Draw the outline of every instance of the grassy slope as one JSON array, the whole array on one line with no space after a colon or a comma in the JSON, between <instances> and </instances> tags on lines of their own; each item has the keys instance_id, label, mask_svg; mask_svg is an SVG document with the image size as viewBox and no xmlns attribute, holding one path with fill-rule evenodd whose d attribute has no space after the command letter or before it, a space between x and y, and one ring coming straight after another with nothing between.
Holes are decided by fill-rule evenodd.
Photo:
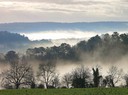
<instances>
[{"instance_id":1,"label":"grassy slope","mask_svg":"<svg viewBox=\"0 0 128 95\"><path fill-rule=\"evenodd\" d=\"M46 90L40 89L30 89L14 90L2 90L0 91L0 95L128 95L128 89L126 88L89 88L91 89L87 88L89 89L50 89Z\"/></svg>"}]
</instances>

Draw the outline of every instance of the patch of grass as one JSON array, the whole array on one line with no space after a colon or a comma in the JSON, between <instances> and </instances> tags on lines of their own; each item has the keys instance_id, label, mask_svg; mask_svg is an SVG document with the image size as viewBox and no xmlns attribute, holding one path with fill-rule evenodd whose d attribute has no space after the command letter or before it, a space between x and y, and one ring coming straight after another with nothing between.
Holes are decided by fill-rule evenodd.
<instances>
[{"instance_id":1,"label":"patch of grass","mask_svg":"<svg viewBox=\"0 0 128 95\"><path fill-rule=\"evenodd\" d=\"M82 89L46 89L48 90L42 89L23 89L15 90L17 89L13 90L0 90L0 95L128 95L128 89L126 88L84 88Z\"/></svg>"}]
</instances>

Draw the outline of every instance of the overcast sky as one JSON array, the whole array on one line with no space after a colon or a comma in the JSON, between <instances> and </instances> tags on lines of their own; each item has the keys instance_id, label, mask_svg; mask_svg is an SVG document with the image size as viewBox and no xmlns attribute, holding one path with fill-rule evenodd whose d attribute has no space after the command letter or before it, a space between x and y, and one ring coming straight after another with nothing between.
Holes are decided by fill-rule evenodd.
<instances>
[{"instance_id":1,"label":"overcast sky","mask_svg":"<svg viewBox=\"0 0 128 95\"><path fill-rule=\"evenodd\" d=\"M0 23L11 22L38 22L38 21L42 22L46 21L44 22L74 22L99 21L128 21L128 0L0 0Z\"/></svg>"}]
</instances>

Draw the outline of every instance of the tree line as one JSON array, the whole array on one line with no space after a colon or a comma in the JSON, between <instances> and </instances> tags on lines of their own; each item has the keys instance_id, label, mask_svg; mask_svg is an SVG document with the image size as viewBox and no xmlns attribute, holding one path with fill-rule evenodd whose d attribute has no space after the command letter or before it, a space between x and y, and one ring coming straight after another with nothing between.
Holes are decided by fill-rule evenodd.
<instances>
[{"instance_id":1,"label":"tree line","mask_svg":"<svg viewBox=\"0 0 128 95\"><path fill-rule=\"evenodd\" d=\"M102 87L116 87L116 85L121 79L125 80L123 87L128 87L128 74L124 74L122 69L119 69L119 68L115 66L111 66L108 70L107 75L102 75L100 72L100 66L95 67L91 69L86 67L85 65L80 65L74 69L70 72L69 73L65 73L61 78L56 70L56 65L50 61L41 62L39 65L38 70L37 72L34 72L31 65L29 64L24 56L20 57L18 55L15 51L9 51L5 56L6 59L10 66L9 69L3 72L2 71L1 78L2 76L1 86L7 89L11 89L13 88L18 89L22 87L27 88L83 88Z\"/></svg>"},{"instance_id":2,"label":"tree line","mask_svg":"<svg viewBox=\"0 0 128 95\"><path fill-rule=\"evenodd\" d=\"M93 58L94 56L94 60L99 60L105 63L105 62L108 63L108 61L113 62L117 61L124 56L128 54L128 34L119 34L118 32L114 32L112 35L106 34L104 34L100 36L96 35L96 36L90 38L89 40L85 41L86 40L82 41L73 46L68 45L70 44L63 43L59 46L55 46L44 48L45 47L34 48L30 48L26 50L26 54L28 58L28 59L32 60L35 59L43 61L50 60L57 61L58 59L61 60L76 61L80 61L82 55L84 55L88 56L83 59L88 60L88 57L92 56Z\"/></svg>"},{"instance_id":3,"label":"tree line","mask_svg":"<svg viewBox=\"0 0 128 95\"><path fill-rule=\"evenodd\" d=\"M82 41L73 46L68 45L70 44L63 43L59 46L48 47L46 48L42 47L38 48L30 48L26 50L26 54L24 55L20 55L14 51L10 51L8 52L4 55L5 63L9 63L9 69L6 71L2 72L1 76L2 78L2 87L7 88L15 88L17 89L21 87L30 88L37 88L35 87L42 88L57 88L62 87L71 88L69 87L78 88L101 87L115 87L121 79L125 79L125 83L124 87L128 87L128 74L123 75L123 70L115 66L110 67L106 75L105 76L100 73L100 69L99 67L91 68L91 69L86 67L86 65L81 65L72 70L71 72L67 73L61 77L59 75L57 71L56 70L56 61L59 60L66 60L74 62L80 61L81 60L81 56L82 54L86 54L90 56L91 57L95 56L95 60L101 60L101 62L106 62L106 63L110 61L113 62L117 61L123 56L127 55L128 53L128 34L120 34L116 32L115 31L112 35L106 34L99 36L97 35L91 38L87 41ZM39 67L37 72L33 72L33 68L34 67L29 64L29 60L39 60L40 62ZM89 57L85 58L85 60L89 58Z\"/></svg>"}]
</instances>

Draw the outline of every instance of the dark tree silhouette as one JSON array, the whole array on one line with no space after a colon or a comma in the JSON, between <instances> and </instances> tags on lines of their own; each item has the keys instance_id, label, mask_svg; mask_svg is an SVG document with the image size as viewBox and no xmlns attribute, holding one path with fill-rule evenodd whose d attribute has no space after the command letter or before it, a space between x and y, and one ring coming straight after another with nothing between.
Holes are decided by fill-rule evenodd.
<instances>
[{"instance_id":1,"label":"dark tree silhouette","mask_svg":"<svg viewBox=\"0 0 128 95\"><path fill-rule=\"evenodd\" d=\"M10 51L6 53L8 54L5 55L6 62L7 60L10 64L17 63L18 63L19 59L19 58L18 54L14 51Z\"/></svg>"},{"instance_id":2,"label":"dark tree silhouette","mask_svg":"<svg viewBox=\"0 0 128 95\"><path fill-rule=\"evenodd\" d=\"M92 68L93 72L93 77L94 87L98 87L100 82L100 78L102 77L99 73L99 69L97 67L96 69Z\"/></svg>"},{"instance_id":3,"label":"dark tree silhouette","mask_svg":"<svg viewBox=\"0 0 128 95\"><path fill-rule=\"evenodd\" d=\"M86 68L82 65L81 67L77 67L72 73L72 86L75 88L83 88L88 87L88 82L90 79L89 80L90 76L90 72L88 71L91 71L87 68Z\"/></svg>"},{"instance_id":4,"label":"dark tree silhouette","mask_svg":"<svg viewBox=\"0 0 128 95\"><path fill-rule=\"evenodd\" d=\"M120 37L123 44L128 45L128 34L121 34Z\"/></svg>"},{"instance_id":5,"label":"dark tree silhouette","mask_svg":"<svg viewBox=\"0 0 128 95\"><path fill-rule=\"evenodd\" d=\"M102 45L102 40L100 36L96 35L96 36L90 38L87 43L87 50L89 51L93 51L97 49L98 47Z\"/></svg>"}]
</instances>

